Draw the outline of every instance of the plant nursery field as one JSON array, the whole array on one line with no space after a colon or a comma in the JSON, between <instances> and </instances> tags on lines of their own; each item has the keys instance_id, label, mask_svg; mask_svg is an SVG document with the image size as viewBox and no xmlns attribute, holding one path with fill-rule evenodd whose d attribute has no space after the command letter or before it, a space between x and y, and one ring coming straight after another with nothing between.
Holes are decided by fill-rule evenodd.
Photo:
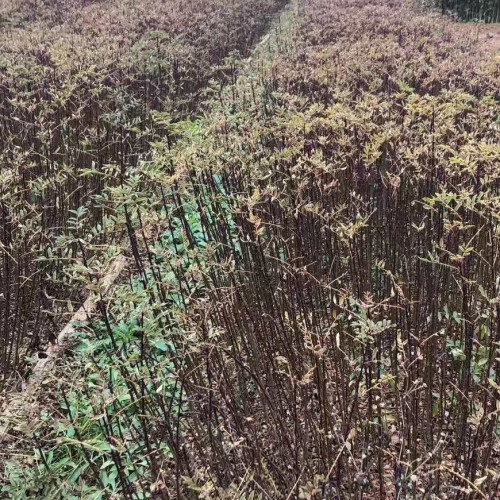
<instances>
[{"instance_id":1,"label":"plant nursery field","mask_svg":"<svg viewBox=\"0 0 500 500\"><path fill-rule=\"evenodd\" d=\"M488 0L428 2L407 0L0 0L0 499L48 499L311 499L492 499L500 497L500 41L498 2Z\"/></svg>"}]
</instances>

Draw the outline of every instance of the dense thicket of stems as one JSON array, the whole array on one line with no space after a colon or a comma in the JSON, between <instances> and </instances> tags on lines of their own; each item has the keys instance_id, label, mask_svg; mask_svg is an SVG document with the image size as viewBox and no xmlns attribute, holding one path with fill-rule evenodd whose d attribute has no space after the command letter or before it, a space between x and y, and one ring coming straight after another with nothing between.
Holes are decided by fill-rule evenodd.
<instances>
[{"instance_id":1,"label":"dense thicket of stems","mask_svg":"<svg viewBox=\"0 0 500 500\"><path fill-rule=\"evenodd\" d=\"M204 118L172 121L164 115L156 115L162 131L150 155L118 171L119 186L108 183L92 201L113 218L113 228L129 237L131 269L109 296L101 297L99 312L60 371L72 370L58 381L58 423L40 419L34 468L15 460L8 463L6 491L25 490L43 497L55 491L60 495L113 494L126 498L457 498L493 498L498 493L500 364L499 243L500 184L498 132L499 67L483 55L463 26L399 0L309 0L299 2L256 55L243 65L232 57L225 60L225 85L211 86ZM74 249L85 262L83 282L95 277L114 254L98 245L101 231L94 232Z\"/></svg>"},{"instance_id":2,"label":"dense thicket of stems","mask_svg":"<svg viewBox=\"0 0 500 500\"><path fill-rule=\"evenodd\" d=\"M493 23L500 22L500 2L497 0L437 0L436 5L441 8L443 14L444 13L451 12L457 15L461 20L468 21L480 21L488 23Z\"/></svg>"},{"instance_id":3,"label":"dense thicket of stems","mask_svg":"<svg viewBox=\"0 0 500 500\"><path fill-rule=\"evenodd\" d=\"M223 59L234 51L246 54L269 21L269 16L284 4L284 0L259 0L250 4L244 1L194 0L183 2L173 0L107 1L103 2L38 0L31 2L1 2L0 10L0 198L0 381L15 370L27 349L33 350L50 341L60 322L60 313L67 311L67 300L80 301L80 291L68 286L64 265L77 254L80 239L98 222L100 241L108 241L114 236L108 212L90 202L91 196L98 195L108 186L119 186L128 168L147 156L151 142L157 139L156 111L167 113L173 122L196 108L202 90L210 80L224 74ZM72 232L72 245L60 236Z\"/></svg>"},{"instance_id":4,"label":"dense thicket of stems","mask_svg":"<svg viewBox=\"0 0 500 500\"><path fill-rule=\"evenodd\" d=\"M224 487L241 480L250 469L254 487L284 499L293 489L314 495L329 490L347 498L361 497L366 489L377 499L392 495L492 495L497 489L498 408L499 370L498 350L499 202L499 153L495 115L498 104L498 69L480 65L480 55L455 26L392 1L343 1L311 0L306 2L298 28L272 67L258 82L243 78L226 97L222 109L211 118L212 129L188 150L172 161L189 194L197 198L199 219L206 239L214 247L215 257L204 274L205 294L188 308L196 339L181 374L190 410L183 419L186 433L198 443L191 459L202 464L199 481Z\"/></svg>"}]
</instances>

